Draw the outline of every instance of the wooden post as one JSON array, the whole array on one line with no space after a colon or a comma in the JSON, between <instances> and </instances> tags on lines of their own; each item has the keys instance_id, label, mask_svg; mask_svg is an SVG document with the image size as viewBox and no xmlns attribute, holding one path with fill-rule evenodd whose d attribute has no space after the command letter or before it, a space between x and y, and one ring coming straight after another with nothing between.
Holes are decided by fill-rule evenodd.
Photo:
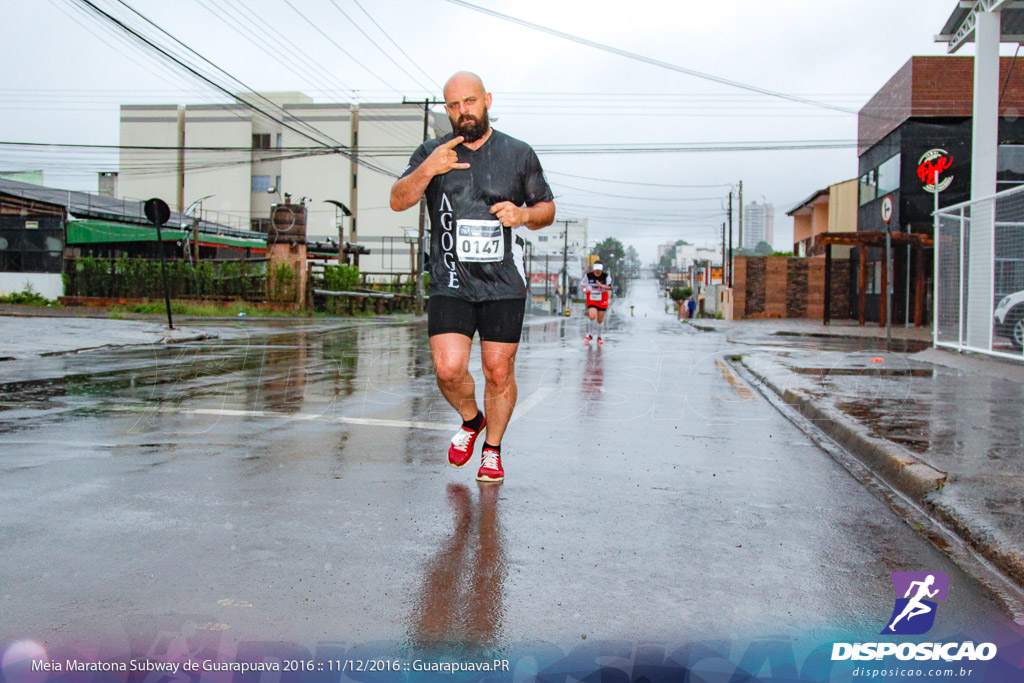
<instances>
[{"instance_id":1,"label":"wooden post","mask_svg":"<svg viewBox=\"0 0 1024 683\"><path fill-rule=\"evenodd\" d=\"M832 245L828 243L825 248L824 299L823 324L828 326L830 323L831 290L832 266Z\"/></svg>"},{"instance_id":2,"label":"wooden post","mask_svg":"<svg viewBox=\"0 0 1024 683\"><path fill-rule=\"evenodd\" d=\"M867 267L867 247L862 244L858 247L859 255L859 264L858 285L859 289L858 296L858 321L860 326L865 325L866 291Z\"/></svg>"},{"instance_id":3,"label":"wooden post","mask_svg":"<svg viewBox=\"0 0 1024 683\"><path fill-rule=\"evenodd\" d=\"M314 287L313 282L313 263L307 263L306 292L306 312L308 317L313 317L314 313L314 298L313 291Z\"/></svg>"}]
</instances>

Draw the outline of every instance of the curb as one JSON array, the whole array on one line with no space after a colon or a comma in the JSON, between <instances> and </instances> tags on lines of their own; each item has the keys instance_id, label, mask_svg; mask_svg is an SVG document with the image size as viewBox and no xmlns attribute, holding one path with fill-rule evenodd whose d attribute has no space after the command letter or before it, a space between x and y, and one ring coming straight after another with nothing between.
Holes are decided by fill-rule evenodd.
<instances>
[{"instance_id":1,"label":"curb","mask_svg":"<svg viewBox=\"0 0 1024 683\"><path fill-rule=\"evenodd\" d=\"M955 507L939 496L948 482L954 488L956 479L950 480L948 473L937 470L900 447L884 439L871 436L864 427L843 416L824 410L809 397L793 389L782 390L742 358L738 361L746 371L790 407L807 419L885 481L938 519L975 552L1002 572L1020 587L1024 587L1024 554L1010 543L1002 542L997 531L979 525L964 517Z\"/></svg>"}]
</instances>

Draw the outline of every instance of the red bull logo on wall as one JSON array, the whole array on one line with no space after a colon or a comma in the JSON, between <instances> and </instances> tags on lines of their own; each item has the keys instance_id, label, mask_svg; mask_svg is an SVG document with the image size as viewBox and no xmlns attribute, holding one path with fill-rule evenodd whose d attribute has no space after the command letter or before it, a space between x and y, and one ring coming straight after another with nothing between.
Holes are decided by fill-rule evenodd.
<instances>
[{"instance_id":1,"label":"red bull logo on wall","mask_svg":"<svg viewBox=\"0 0 1024 683\"><path fill-rule=\"evenodd\" d=\"M923 189L930 193L941 192L948 188L953 180L953 176L944 174L952 167L953 157L944 149L935 148L928 151L921 156L918 164L917 173L923 184Z\"/></svg>"}]
</instances>

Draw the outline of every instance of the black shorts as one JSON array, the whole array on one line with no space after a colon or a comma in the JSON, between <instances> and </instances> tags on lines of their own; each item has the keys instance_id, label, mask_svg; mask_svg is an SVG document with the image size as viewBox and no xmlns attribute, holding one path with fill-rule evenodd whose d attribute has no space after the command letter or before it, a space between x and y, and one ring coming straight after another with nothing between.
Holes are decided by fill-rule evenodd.
<instances>
[{"instance_id":1,"label":"black shorts","mask_svg":"<svg viewBox=\"0 0 1024 683\"><path fill-rule=\"evenodd\" d=\"M492 301L472 302L453 297L436 295L430 297L428 309L428 336L449 333L457 333L472 338L477 331L482 341L506 343L520 343L525 310L525 299L509 299Z\"/></svg>"}]
</instances>

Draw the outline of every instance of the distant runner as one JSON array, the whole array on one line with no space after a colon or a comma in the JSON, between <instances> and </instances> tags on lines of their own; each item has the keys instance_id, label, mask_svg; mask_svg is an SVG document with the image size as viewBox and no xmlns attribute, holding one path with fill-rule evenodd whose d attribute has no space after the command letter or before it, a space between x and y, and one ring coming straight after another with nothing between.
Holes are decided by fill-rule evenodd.
<instances>
[{"instance_id":1,"label":"distant runner","mask_svg":"<svg viewBox=\"0 0 1024 683\"><path fill-rule=\"evenodd\" d=\"M587 332L584 342L588 344L593 340L596 331L598 345L603 345L603 324L606 312L609 304L612 287L612 278L610 274L605 272L602 262L598 261L593 264L592 270L583 277L582 285L585 296L588 315Z\"/></svg>"},{"instance_id":2,"label":"distant runner","mask_svg":"<svg viewBox=\"0 0 1024 683\"><path fill-rule=\"evenodd\" d=\"M390 207L397 212L413 207L425 196L430 220L430 294L428 312L428 332L438 386L448 402L461 414L463 425L451 440L447 459L452 467L462 468L472 460L475 441L486 427L487 434L477 481L502 482L501 441L516 403L515 359L521 335L527 290L523 258L525 229L536 230L552 224L555 213L553 195L536 154L529 145L491 128L487 114L493 98L477 75L459 71L448 80L443 91L446 110L454 133L421 143L391 191ZM475 383L468 370L473 336L479 332L483 373L485 378L484 413L479 410L475 394Z\"/></svg>"}]
</instances>

